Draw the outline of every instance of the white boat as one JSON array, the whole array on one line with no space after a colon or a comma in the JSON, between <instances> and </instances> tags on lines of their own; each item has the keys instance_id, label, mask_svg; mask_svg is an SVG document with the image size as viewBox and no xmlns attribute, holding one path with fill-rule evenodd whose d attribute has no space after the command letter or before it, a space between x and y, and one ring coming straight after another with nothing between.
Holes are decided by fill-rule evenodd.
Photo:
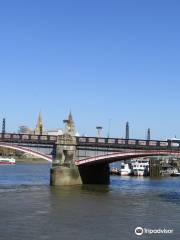
<instances>
[{"instance_id":1,"label":"white boat","mask_svg":"<svg viewBox=\"0 0 180 240\"><path fill-rule=\"evenodd\" d=\"M176 177L180 177L180 172L175 172L177 173L173 173L169 176Z\"/></svg>"},{"instance_id":2,"label":"white boat","mask_svg":"<svg viewBox=\"0 0 180 240\"><path fill-rule=\"evenodd\" d=\"M131 175L132 169L131 171L130 164L126 163L122 163L121 165L120 172L121 177L122 176L126 176Z\"/></svg>"},{"instance_id":3,"label":"white boat","mask_svg":"<svg viewBox=\"0 0 180 240\"><path fill-rule=\"evenodd\" d=\"M11 165L16 164L16 160L13 158L0 157L0 165Z\"/></svg>"},{"instance_id":4,"label":"white boat","mask_svg":"<svg viewBox=\"0 0 180 240\"><path fill-rule=\"evenodd\" d=\"M149 173L149 159L137 159L135 160L131 160L132 172L134 176L147 176Z\"/></svg>"}]
</instances>

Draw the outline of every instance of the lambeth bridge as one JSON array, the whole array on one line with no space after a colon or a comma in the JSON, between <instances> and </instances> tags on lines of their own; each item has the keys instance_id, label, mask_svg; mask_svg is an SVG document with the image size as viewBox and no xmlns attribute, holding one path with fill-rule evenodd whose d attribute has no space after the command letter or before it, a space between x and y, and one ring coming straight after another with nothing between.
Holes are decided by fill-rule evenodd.
<instances>
[{"instance_id":1,"label":"lambeth bridge","mask_svg":"<svg viewBox=\"0 0 180 240\"><path fill-rule=\"evenodd\" d=\"M108 184L110 176L109 164L113 162L118 161L140 157L153 156L173 155L179 157L180 157L180 142L173 140L162 141L156 140L129 139L94 137L76 137L69 134L65 134L58 136L45 135L25 134L1 133L0 136L0 147L3 148L13 149L22 152L27 153L51 162L51 176L50 181L52 185L64 185L87 184Z\"/></svg>"}]
</instances>

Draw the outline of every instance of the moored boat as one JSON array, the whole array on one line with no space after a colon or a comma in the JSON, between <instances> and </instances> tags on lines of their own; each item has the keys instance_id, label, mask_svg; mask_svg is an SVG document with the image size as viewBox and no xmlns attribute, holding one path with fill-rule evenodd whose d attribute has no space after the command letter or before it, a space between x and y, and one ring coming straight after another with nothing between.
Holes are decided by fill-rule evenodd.
<instances>
[{"instance_id":1,"label":"moored boat","mask_svg":"<svg viewBox=\"0 0 180 240\"><path fill-rule=\"evenodd\" d=\"M149 175L149 159L136 159L131 161L132 168L132 172L134 176L145 176Z\"/></svg>"},{"instance_id":2,"label":"moored boat","mask_svg":"<svg viewBox=\"0 0 180 240\"><path fill-rule=\"evenodd\" d=\"M176 177L180 177L180 172L175 172L177 173L173 173L169 176Z\"/></svg>"},{"instance_id":3,"label":"moored boat","mask_svg":"<svg viewBox=\"0 0 180 240\"><path fill-rule=\"evenodd\" d=\"M121 165L120 174L122 176L127 176L131 175L132 169L131 171L130 164L126 163L122 163Z\"/></svg>"},{"instance_id":4,"label":"moored boat","mask_svg":"<svg viewBox=\"0 0 180 240\"><path fill-rule=\"evenodd\" d=\"M12 165L16 164L16 160L13 158L0 157L0 165Z\"/></svg>"},{"instance_id":5,"label":"moored boat","mask_svg":"<svg viewBox=\"0 0 180 240\"><path fill-rule=\"evenodd\" d=\"M120 175L119 169L117 168L112 168L110 172L112 175Z\"/></svg>"}]
</instances>

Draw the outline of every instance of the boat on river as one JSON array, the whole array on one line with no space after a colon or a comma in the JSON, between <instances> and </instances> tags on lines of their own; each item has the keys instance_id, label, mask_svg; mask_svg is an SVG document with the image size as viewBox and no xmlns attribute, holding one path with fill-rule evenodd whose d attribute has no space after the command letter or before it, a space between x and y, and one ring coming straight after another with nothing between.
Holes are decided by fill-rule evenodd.
<instances>
[{"instance_id":1,"label":"boat on river","mask_svg":"<svg viewBox=\"0 0 180 240\"><path fill-rule=\"evenodd\" d=\"M170 175L170 176L175 177L180 177L180 172L175 172Z\"/></svg>"},{"instance_id":2,"label":"boat on river","mask_svg":"<svg viewBox=\"0 0 180 240\"><path fill-rule=\"evenodd\" d=\"M136 176L148 176L149 174L149 159L134 159L136 160L131 160L132 172L133 175Z\"/></svg>"},{"instance_id":3,"label":"boat on river","mask_svg":"<svg viewBox=\"0 0 180 240\"><path fill-rule=\"evenodd\" d=\"M121 164L120 175L123 176L127 176L131 175L132 171L132 170L129 163L123 163Z\"/></svg>"},{"instance_id":4,"label":"boat on river","mask_svg":"<svg viewBox=\"0 0 180 240\"><path fill-rule=\"evenodd\" d=\"M0 165L12 165L16 164L16 160L14 158L0 157Z\"/></svg>"},{"instance_id":5,"label":"boat on river","mask_svg":"<svg viewBox=\"0 0 180 240\"><path fill-rule=\"evenodd\" d=\"M120 172L118 168L112 168L110 172L112 175L120 175Z\"/></svg>"}]
</instances>

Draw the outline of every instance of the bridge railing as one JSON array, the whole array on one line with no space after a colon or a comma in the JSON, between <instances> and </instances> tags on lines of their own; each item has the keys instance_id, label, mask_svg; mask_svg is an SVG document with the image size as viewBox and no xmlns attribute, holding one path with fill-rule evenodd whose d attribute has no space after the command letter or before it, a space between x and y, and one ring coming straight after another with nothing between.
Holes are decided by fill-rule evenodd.
<instances>
[{"instance_id":1,"label":"bridge railing","mask_svg":"<svg viewBox=\"0 0 180 240\"><path fill-rule=\"evenodd\" d=\"M44 142L53 143L57 141L57 136L47 135L39 135L27 134L5 133L0 133L0 141L3 142L1 141L10 142Z\"/></svg>"},{"instance_id":2,"label":"bridge railing","mask_svg":"<svg viewBox=\"0 0 180 240\"><path fill-rule=\"evenodd\" d=\"M152 140L134 139L112 138L108 138L88 137L76 137L76 142L77 146L86 146L99 147L118 148L147 149L171 149L175 150L175 149L179 150L180 148L180 141L169 140L165 141L157 140ZM57 136L51 135L42 135L28 134L6 133L0 133L0 141L3 142L16 142L43 143L48 143L53 144L57 142Z\"/></svg>"},{"instance_id":3,"label":"bridge railing","mask_svg":"<svg viewBox=\"0 0 180 240\"><path fill-rule=\"evenodd\" d=\"M105 147L120 148L128 148L151 149L175 149L179 150L180 148L180 143L178 142L173 141L169 140L165 141L157 140L150 140L136 139L132 139L112 138L106 138L88 137L77 137L76 139L78 147L79 146Z\"/></svg>"}]
</instances>

